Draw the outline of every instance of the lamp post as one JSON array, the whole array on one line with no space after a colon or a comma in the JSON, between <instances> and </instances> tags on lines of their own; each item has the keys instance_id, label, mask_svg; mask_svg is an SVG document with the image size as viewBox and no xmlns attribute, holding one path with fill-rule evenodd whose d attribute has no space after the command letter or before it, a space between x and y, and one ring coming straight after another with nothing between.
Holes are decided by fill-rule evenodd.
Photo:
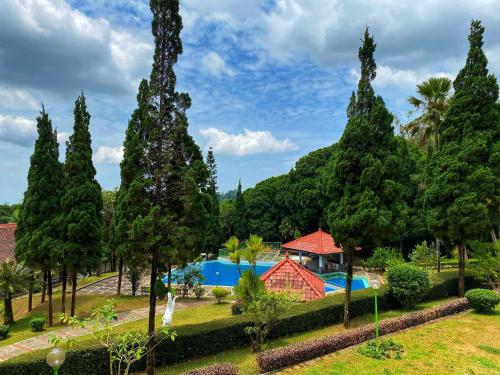
<instances>
[{"instance_id":1,"label":"lamp post","mask_svg":"<svg viewBox=\"0 0 500 375\"><path fill-rule=\"evenodd\" d=\"M377 294L377 292L380 286L380 282L378 278L371 281L371 286L374 291L374 304L375 310L374 308L375 314L375 320L376 336L377 344L379 344L379 332L378 313Z\"/></svg>"},{"instance_id":2,"label":"lamp post","mask_svg":"<svg viewBox=\"0 0 500 375\"><path fill-rule=\"evenodd\" d=\"M65 361L66 353L61 349L57 347L53 349L47 354L46 359L47 364L52 368L53 368L53 373L54 375L58 375L58 371L60 367L64 362Z\"/></svg>"},{"instance_id":3,"label":"lamp post","mask_svg":"<svg viewBox=\"0 0 500 375\"><path fill-rule=\"evenodd\" d=\"M216 286L218 286L218 281L219 273L217 270L215 274L216 274Z\"/></svg>"}]
</instances>

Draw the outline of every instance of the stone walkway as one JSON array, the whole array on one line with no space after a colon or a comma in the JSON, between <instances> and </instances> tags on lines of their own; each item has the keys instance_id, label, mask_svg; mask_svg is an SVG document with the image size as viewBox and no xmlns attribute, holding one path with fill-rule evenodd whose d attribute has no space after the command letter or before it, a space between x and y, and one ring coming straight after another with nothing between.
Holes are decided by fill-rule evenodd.
<instances>
[{"instance_id":1,"label":"stone walkway","mask_svg":"<svg viewBox=\"0 0 500 375\"><path fill-rule=\"evenodd\" d=\"M62 328L52 331L24 340L6 346L0 347L0 362L13 358L22 354L31 352L37 350L52 347L49 343L49 334L64 337L77 337L89 334L89 330L66 326ZM148 307L132 310L119 313L115 326L137 320L143 319L148 317L149 306ZM190 302L189 304L181 301L176 302L176 311L183 310L189 307L199 306L213 302L213 300L202 300L200 301ZM165 303L156 306L156 315L163 315L165 308Z\"/></svg>"},{"instance_id":2,"label":"stone walkway","mask_svg":"<svg viewBox=\"0 0 500 375\"><path fill-rule=\"evenodd\" d=\"M90 295L116 295L117 288L118 276L111 276L111 277L97 281L97 282L90 284L78 289L77 294ZM131 283L129 281L127 277L123 276L122 278L121 295L132 295ZM149 285L149 276L145 276L140 283L141 286L145 285ZM137 293L140 294L140 288L139 286Z\"/></svg>"}]
</instances>

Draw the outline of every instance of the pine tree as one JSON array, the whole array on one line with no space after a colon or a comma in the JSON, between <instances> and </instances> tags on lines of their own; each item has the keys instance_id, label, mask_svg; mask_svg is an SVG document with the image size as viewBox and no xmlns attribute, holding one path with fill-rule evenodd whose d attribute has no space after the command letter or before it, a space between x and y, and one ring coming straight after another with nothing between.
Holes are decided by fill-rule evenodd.
<instances>
[{"instance_id":1,"label":"pine tree","mask_svg":"<svg viewBox=\"0 0 500 375\"><path fill-rule=\"evenodd\" d=\"M241 180L239 180L237 191L235 199L234 216L234 231L237 238L242 240L248 238L249 233L248 232L248 225L246 205L242 192Z\"/></svg>"},{"instance_id":2,"label":"pine tree","mask_svg":"<svg viewBox=\"0 0 500 375\"><path fill-rule=\"evenodd\" d=\"M102 229L103 221L101 212L103 207L101 188L95 177L96 171L93 165L92 158L91 137L89 129L90 123L90 115L87 110L85 98L82 92L75 102L74 117L74 131L67 143L66 156L64 167L64 192L61 200L62 210L62 225L64 229L63 247L64 253L64 265L71 276L72 284L71 307L70 315L74 317L75 309L77 278L77 274L82 271L96 266L102 257Z\"/></svg>"},{"instance_id":3,"label":"pine tree","mask_svg":"<svg viewBox=\"0 0 500 375\"><path fill-rule=\"evenodd\" d=\"M370 83L376 77L374 56L375 44L367 29L358 54L361 64L361 73L356 100L352 105L353 111L342 136L332 162L333 173L331 182L333 194L332 202L328 209L328 223L333 237L337 243L341 245L347 261L346 290L344 312L344 326L349 328L350 318L349 312L353 270L353 254L356 247L372 246L386 240L399 239L399 235L404 229L407 218L407 208L403 198L403 187L398 180L400 168L398 142L394 134L392 124L393 117L386 108L381 96L376 98Z\"/></svg>"},{"instance_id":4,"label":"pine tree","mask_svg":"<svg viewBox=\"0 0 500 375\"><path fill-rule=\"evenodd\" d=\"M446 239L459 248L459 296L463 296L465 289L465 246L469 240L477 239L491 231L493 237L499 222L500 138L500 120L497 101L499 96L499 88L495 77L487 72L487 59L482 49L484 28L479 20L474 20L471 25L469 39L470 46L465 66L460 71L454 82L455 91L448 111L440 129L441 145L439 152L433 155L426 172L427 186L425 193L425 202L429 208L428 223L440 238Z\"/></svg>"},{"instance_id":5,"label":"pine tree","mask_svg":"<svg viewBox=\"0 0 500 375\"><path fill-rule=\"evenodd\" d=\"M146 194L146 182L144 178L144 131L148 128L151 117L150 113L152 109L149 96L149 86L147 80L142 80L140 84L137 99L138 107L133 113L129 122L124 143L124 157L120 165L121 175L121 182L115 203L115 212L110 231L110 247L115 248L118 258L118 278L117 295L121 295L121 288L125 258L128 266L135 267L140 264L144 264L146 255L141 249L141 244L131 239L132 224L137 217L146 215L149 204Z\"/></svg>"},{"instance_id":6,"label":"pine tree","mask_svg":"<svg viewBox=\"0 0 500 375\"><path fill-rule=\"evenodd\" d=\"M61 234L57 222L61 210L60 201L62 190L62 166L58 159L59 155L57 135L53 130L51 120L43 107L37 122L38 139L35 144L34 152L30 160L30 166L28 174L28 186L19 215L19 220L16 232L16 259L24 262L32 268L38 268L48 275L48 297L49 303L48 310L49 326L53 325L52 298L52 270L58 266L61 260L59 250Z\"/></svg>"},{"instance_id":7,"label":"pine tree","mask_svg":"<svg viewBox=\"0 0 500 375\"><path fill-rule=\"evenodd\" d=\"M212 253L216 251L220 248L222 241L222 228L220 222L220 216L219 203L217 195L217 167L215 158L212 147L208 151L206 161L209 173L207 188L207 192L210 200L209 213L209 217L205 234L205 245L207 250Z\"/></svg>"},{"instance_id":8,"label":"pine tree","mask_svg":"<svg viewBox=\"0 0 500 375\"><path fill-rule=\"evenodd\" d=\"M154 61L149 86L151 108L151 120L144 130L144 177L147 202L145 215L137 217L132 224L131 239L140 243L149 255L151 293L150 291L148 332L150 336L147 360L147 374L154 374L154 347L156 292L154 287L159 277L159 271L166 271L174 263L183 264L194 259L200 253L203 246L207 215L206 208L209 201L207 196L204 192L209 174L200 149L189 135L186 111L190 107L191 101L188 94L176 92L176 76L174 70L178 57L182 52L182 43L180 36L182 25L178 0L150 0L150 7L153 15L152 32L155 42Z\"/></svg>"}]
</instances>

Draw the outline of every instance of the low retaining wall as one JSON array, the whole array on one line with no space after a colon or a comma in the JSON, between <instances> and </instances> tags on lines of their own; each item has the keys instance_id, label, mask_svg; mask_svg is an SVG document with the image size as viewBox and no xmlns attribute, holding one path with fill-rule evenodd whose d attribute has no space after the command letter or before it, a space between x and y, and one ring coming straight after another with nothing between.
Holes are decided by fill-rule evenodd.
<instances>
[{"instance_id":1,"label":"low retaining wall","mask_svg":"<svg viewBox=\"0 0 500 375\"><path fill-rule=\"evenodd\" d=\"M333 335L322 338L308 340L283 347L263 352L257 355L257 362L262 372L268 372L287 367L328 354L332 353L345 348L362 343L368 340L375 338L375 324L364 325L364 326ZM437 319L464 311L470 307L465 297L451 302L440 305L436 307L417 312L405 314L399 317L382 320L379 325L379 335L385 335L422 324Z\"/></svg>"}]
</instances>

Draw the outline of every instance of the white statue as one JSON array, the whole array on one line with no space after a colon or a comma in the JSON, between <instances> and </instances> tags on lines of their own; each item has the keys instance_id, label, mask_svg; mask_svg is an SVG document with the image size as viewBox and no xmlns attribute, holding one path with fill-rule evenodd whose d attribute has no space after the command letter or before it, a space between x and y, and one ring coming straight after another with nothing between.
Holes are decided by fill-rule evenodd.
<instances>
[{"instance_id":1,"label":"white statue","mask_svg":"<svg viewBox=\"0 0 500 375\"><path fill-rule=\"evenodd\" d=\"M175 308L175 301L177 297L172 298L172 294L168 291L167 300L167 307L164 314L162 321L162 326L164 327L168 325L170 328L172 321L172 319Z\"/></svg>"}]
</instances>

